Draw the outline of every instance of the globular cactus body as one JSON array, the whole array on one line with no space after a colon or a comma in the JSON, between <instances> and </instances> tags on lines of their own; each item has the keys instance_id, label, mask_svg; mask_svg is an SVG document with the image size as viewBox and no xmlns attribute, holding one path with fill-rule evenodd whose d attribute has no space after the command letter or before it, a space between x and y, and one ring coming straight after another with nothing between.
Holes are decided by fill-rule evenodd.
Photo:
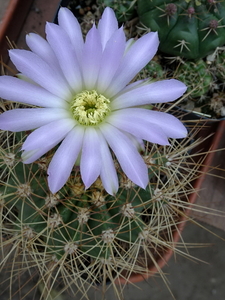
<instances>
[{"instance_id":1,"label":"globular cactus body","mask_svg":"<svg viewBox=\"0 0 225 300\"><path fill-rule=\"evenodd\" d=\"M124 276L124 271L128 272L127 280L132 272L143 274L147 272L150 265L157 263L155 256L160 257L164 251L174 248L173 237L173 231L182 221L181 219L189 205L187 196L192 190L190 182L196 175L197 170L190 169L192 165L187 158L190 148L189 139L181 141L171 140L171 146L162 146L146 144L146 148L142 155L148 167L149 182L145 190L133 184L124 174L116 161L120 182L120 188L115 196L106 194L99 179L86 191L79 172L79 168L75 167L66 185L56 194L51 194L48 188L46 176L47 164L51 157L50 153L35 163L26 165L21 162L19 151L22 141L18 134L11 134L7 141L12 141L15 145L3 147L0 153L0 168L6 170L0 180L0 233L5 240L4 244L12 248L8 251L16 256L13 260L22 259L22 268L19 264L17 269L14 263L10 272L15 276L22 273L31 266L39 270L40 282L44 282L46 286L45 292L49 294L59 278L63 280L65 286L69 288L75 284L80 291L86 295L86 285L103 284L103 289L108 280L112 282L120 276ZM6 264L8 253L0 264L0 269Z\"/></svg>"},{"instance_id":2,"label":"globular cactus body","mask_svg":"<svg viewBox=\"0 0 225 300\"><path fill-rule=\"evenodd\" d=\"M219 1L206 0L198 1L174 1L152 0L153 1L140 0L138 3L138 12L140 20L144 25L154 31L158 31L160 40L160 44L159 49L163 52L172 55L184 57L190 59L197 59L202 58L213 52L216 48L225 44L225 1Z\"/></svg>"},{"instance_id":3,"label":"globular cactus body","mask_svg":"<svg viewBox=\"0 0 225 300\"><path fill-rule=\"evenodd\" d=\"M9 205L14 207L18 211L17 220L15 223L15 230L21 230L22 223L26 238L30 234L33 239L35 235L41 236L46 245L47 252L56 256L59 260L65 254L68 244L76 245L76 248L93 258L100 258L108 259L111 254L108 245L112 243L114 239L120 240L126 243L134 243L138 239L139 235L144 229L146 225L142 218L143 213L152 207L151 199L153 195L152 189L148 186L145 190L138 187L128 188L121 187L116 197L108 195L103 196L102 192L96 189L91 193L84 191L80 198L73 195L68 187L62 192L60 196L49 194L46 181L44 179L43 170L39 168L38 164L25 165L20 162L14 167L14 177L9 179L7 188L4 191ZM152 167L149 171L149 180L157 173L157 168ZM156 163L163 166L167 161L165 157ZM32 177L27 184L27 174L32 174ZM132 184L127 178L123 178L129 183L126 184ZM15 177L17 181L15 184Z\"/></svg>"}]
</instances>

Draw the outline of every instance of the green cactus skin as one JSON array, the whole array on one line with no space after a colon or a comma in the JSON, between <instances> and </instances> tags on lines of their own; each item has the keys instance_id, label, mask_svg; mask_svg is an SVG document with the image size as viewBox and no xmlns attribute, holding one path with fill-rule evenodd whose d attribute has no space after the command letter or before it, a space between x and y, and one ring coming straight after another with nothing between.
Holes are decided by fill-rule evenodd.
<instances>
[{"instance_id":1,"label":"green cactus skin","mask_svg":"<svg viewBox=\"0 0 225 300\"><path fill-rule=\"evenodd\" d=\"M145 150L142 154L148 167L149 183L145 190L138 187L125 177L120 167L116 165L119 176L120 188L115 196L107 195L98 179L86 192L80 178L79 170L76 166L66 185L56 194L50 194L47 183L47 166L54 152L51 152L38 161L32 164L22 164L19 151L25 135L11 133L4 139L5 143L0 150L0 169L5 171L0 179L0 236L15 249L15 260L22 258L24 265L9 271L16 276L28 268L28 260L43 282L53 279L51 287L61 279L69 289L73 283L85 294L85 285L101 284L104 286L108 280L112 282L121 275L122 270L143 274L147 272L148 265L155 262L151 260L157 252L160 257L160 251L166 251L173 248L173 231L180 222L180 217L184 216L185 210L189 205L187 195L192 191L191 182L196 176L197 168L192 169L192 158L187 159L190 150L189 139L181 141L171 140L171 146L162 146L146 144ZM4 265L8 256L0 264ZM146 259L140 258L142 252Z\"/></svg>"},{"instance_id":2,"label":"green cactus skin","mask_svg":"<svg viewBox=\"0 0 225 300\"><path fill-rule=\"evenodd\" d=\"M190 96L194 98L197 98L202 96L208 93L213 82L213 78L208 68L206 63L202 60L201 59L196 62L191 62L187 61L183 64L180 65L176 73L175 77L180 80L186 84L188 88L188 92L191 92Z\"/></svg>"},{"instance_id":3,"label":"green cactus skin","mask_svg":"<svg viewBox=\"0 0 225 300\"><path fill-rule=\"evenodd\" d=\"M154 0L150 1L146 0L140 0L138 3L138 13L141 24L142 23L153 31L158 31L160 42L159 49L163 52L175 56L180 56L189 59L197 59L202 58L213 52L216 48L225 44L225 1L204 0L200 1L187 0L185 1L174 1Z\"/></svg>"},{"instance_id":4,"label":"green cactus skin","mask_svg":"<svg viewBox=\"0 0 225 300\"><path fill-rule=\"evenodd\" d=\"M223 82L225 82L225 51L223 51L219 53L218 54L216 58L215 63L216 68L215 73L218 79L222 81Z\"/></svg>"},{"instance_id":5,"label":"green cactus skin","mask_svg":"<svg viewBox=\"0 0 225 300\"><path fill-rule=\"evenodd\" d=\"M81 251L95 258L109 258L110 254L107 239L104 239L103 232L107 237L107 233L113 232L112 239L120 240L126 243L134 243L147 224L143 221L143 212L151 210L155 202L154 187L155 184L149 184L145 190L135 186L123 175L120 175L121 186L116 196L111 196L103 193L101 189L94 187L87 192L83 189L78 193L73 192L76 188L77 183L73 183L69 182L57 195L50 195L46 180L47 175L40 162L34 163L30 165L25 165L21 162L18 153L14 159L16 162L11 172L12 176L7 179L7 183L1 182L0 191L4 197L8 207L13 207L16 211L15 231L20 229L22 223L24 228L28 228L35 234L42 237L46 244L49 252L55 255L59 260L64 254L64 248L67 241L76 244ZM154 178L163 174L167 168L168 158L158 148L156 152L150 155L153 162L149 170L149 183ZM1 168L8 168L2 160Z\"/></svg>"},{"instance_id":6,"label":"green cactus skin","mask_svg":"<svg viewBox=\"0 0 225 300\"><path fill-rule=\"evenodd\" d=\"M134 14L135 10L135 2L136 4L137 0L98 0L98 4L104 8L107 7L111 7L114 11L119 22L124 22L130 20Z\"/></svg>"},{"instance_id":7,"label":"green cactus skin","mask_svg":"<svg viewBox=\"0 0 225 300\"><path fill-rule=\"evenodd\" d=\"M165 75L162 66L156 61L152 60L152 61L148 63L144 69L140 72L140 77L144 79L147 78L149 78L151 80L157 79L158 80L164 78Z\"/></svg>"},{"instance_id":8,"label":"green cactus skin","mask_svg":"<svg viewBox=\"0 0 225 300\"><path fill-rule=\"evenodd\" d=\"M43 238L48 245L48 251L53 254L59 259L64 255L65 240L78 245L78 248L92 257L100 257L108 259L110 254L107 243L102 237L104 232L112 231L116 238L128 243L133 243L137 240L140 233L146 225L142 219L142 212L150 209L152 205L150 200L154 192L148 186L146 190L135 187L130 190L122 187L118 192L119 196L114 197L109 195L105 197L105 203L99 206L93 203L93 198L99 196L99 194L95 195L97 191L94 191L93 195L85 193L79 198L73 196L69 190L62 192L59 200L56 199L56 205L49 206L46 200L48 196L49 198L47 184L44 178L46 176L37 164L25 165L20 161L14 168L13 172L14 176L10 178L6 187L0 189L7 196L6 198L9 205L15 207L18 212L17 221L15 226L15 230L19 229L22 223L24 228L29 228L38 235L49 236L48 230L52 231L49 238ZM149 181L157 169L149 169ZM32 177L27 185L27 173ZM168 160L162 157L161 163L165 164Z\"/></svg>"}]
</instances>

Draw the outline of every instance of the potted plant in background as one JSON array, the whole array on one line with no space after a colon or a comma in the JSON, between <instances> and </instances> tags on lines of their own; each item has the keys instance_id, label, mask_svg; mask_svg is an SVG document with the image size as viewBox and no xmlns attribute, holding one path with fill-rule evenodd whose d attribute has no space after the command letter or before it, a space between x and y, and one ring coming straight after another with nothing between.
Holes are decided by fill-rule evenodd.
<instances>
[{"instance_id":1,"label":"potted plant in background","mask_svg":"<svg viewBox=\"0 0 225 300\"><path fill-rule=\"evenodd\" d=\"M224 118L224 76L225 72L224 67L225 23L224 19L225 15L225 2L207 0L203 1L167 1L167 3L159 1L148 1L142 0L137 2L138 8L138 14L141 24L148 30L159 31L160 43L159 48L162 54L161 58L165 61L167 58L167 65L166 69L167 75L178 78L187 84L191 92L185 100L183 106L189 110L193 110L197 113L204 113L207 117L218 118Z\"/></svg>"},{"instance_id":2,"label":"potted plant in background","mask_svg":"<svg viewBox=\"0 0 225 300\"><path fill-rule=\"evenodd\" d=\"M157 49L157 36L152 33L136 42L129 40L126 44L122 29L117 29L117 22L111 10L106 10L98 26L91 29L84 45L78 22L67 9L61 9L59 17L59 25L47 24L47 41L34 34L27 35L27 43L32 51L16 50L11 51L11 58L21 73L18 78L8 77L0 77L1 95L4 99L45 107L28 109L22 105L13 106L8 102L4 102L0 123L2 129L14 131L17 133L2 132L1 163L2 172L1 183L1 206L3 253L2 267L7 266L7 260L13 258L11 267L11 279L26 268L38 270L40 283L44 284L41 297L54 297L51 292L60 280L64 283L57 296L67 288L73 290L73 285L86 296L91 285L100 285L106 290L108 281L114 286L118 297L123 289L120 284L116 286L114 282L118 280L128 282L133 272L147 277L152 271L148 269L153 265L160 272L159 259L170 250L176 251L175 244L187 215L190 201L188 195L194 192L191 182L197 177L200 162L195 162L189 151L200 142L190 143L196 133L192 130L186 139L186 129L178 119L164 112L154 110L153 106L139 108L135 106L174 100L184 93L185 87L182 83L175 80L166 80L161 82L141 81L127 85L136 73L142 69ZM16 261L19 257L24 258L17 268ZM22 146L22 159L26 164L22 164L19 152ZM133 54L139 52L135 65ZM31 133L26 131L41 127ZM59 148L53 148L62 140ZM151 125L152 131L144 130ZM163 88L168 89L165 96ZM73 88L77 93L71 95ZM150 141L143 143L143 138ZM102 52L102 44L106 50ZM147 51L151 45L151 53ZM71 64L77 56L78 60ZM18 133L23 129L26 133ZM76 51L76 56L71 55Z\"/></svg>"}]
</instances>

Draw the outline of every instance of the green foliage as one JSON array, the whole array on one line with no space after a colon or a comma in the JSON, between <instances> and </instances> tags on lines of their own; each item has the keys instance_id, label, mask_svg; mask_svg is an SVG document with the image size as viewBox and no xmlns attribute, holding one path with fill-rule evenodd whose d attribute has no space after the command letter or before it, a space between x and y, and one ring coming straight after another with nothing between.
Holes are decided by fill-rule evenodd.
<instances>
[{"instance_id":1,"label":"green foliage","mask_svg":"<svg viewBox=\"0 0 225 300\"><path fill-rule=\"evenodd\" d=\"M225 44L225 1L201 0L203 1L185 0L181 1L177 0L173 1L153 0L140 0L138 3L138 11L140 22L153 31L158 31L159 35L160 43L159 49L163 52L175 56L179 56L190 59L197 59L202 58L213 52L216 48Z\"/></svg>"}]
</instances>

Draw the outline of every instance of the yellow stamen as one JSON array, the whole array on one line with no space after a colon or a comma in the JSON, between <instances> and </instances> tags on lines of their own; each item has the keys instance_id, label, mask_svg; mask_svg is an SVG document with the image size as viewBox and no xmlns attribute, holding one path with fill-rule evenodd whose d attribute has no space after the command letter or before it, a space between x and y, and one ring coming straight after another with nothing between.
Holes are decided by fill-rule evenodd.
<instances>
[{"instance_id":1,"label":"yellow stamen","mask_svg":"<svg viewBox=\"0 0 225 300\"><path fill-rule=\"evenodd\" d=\"M103 96L104 95L99 94L94 90L90 90L92 91L84 91L76 95L72 101L71 106L71 111L75 119L82 125L88 126L92 125L93 126L98 124L101 123L110 112L111 111L110 106L110 100Z\"/></svg>"}]
</instances>

